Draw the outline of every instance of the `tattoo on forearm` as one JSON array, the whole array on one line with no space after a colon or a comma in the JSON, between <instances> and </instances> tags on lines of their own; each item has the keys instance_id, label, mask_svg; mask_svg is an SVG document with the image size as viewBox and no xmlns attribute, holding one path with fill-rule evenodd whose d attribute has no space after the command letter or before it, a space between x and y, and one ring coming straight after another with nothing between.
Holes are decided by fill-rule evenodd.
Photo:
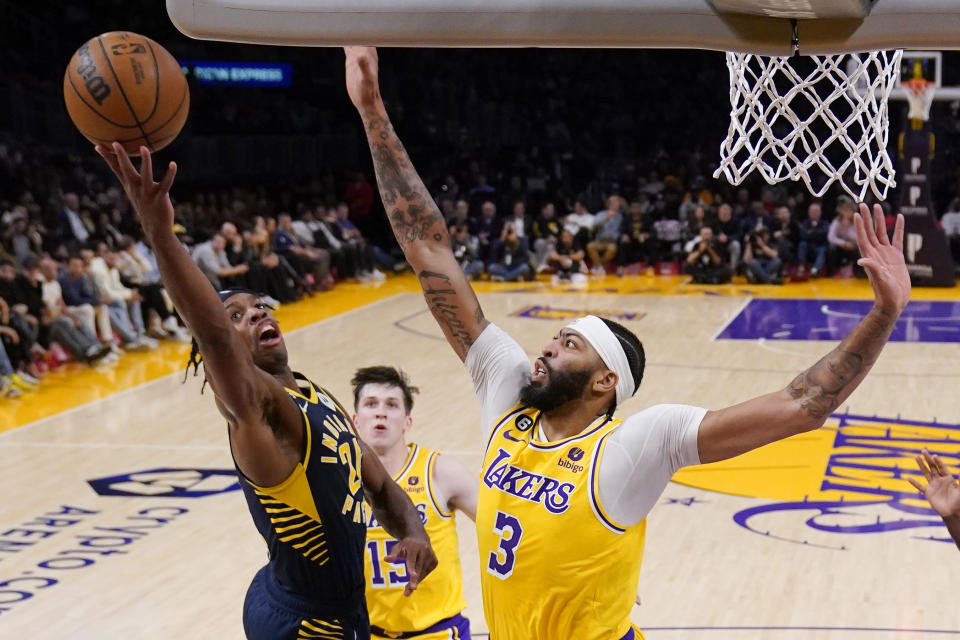
<instances>
[{"instance_id":1,"label":"tattoo on forearm","mask_svg":"<svg viewBox=\"0 0 960 640\"><path fill-rule=\"evenodd\" d=\"M810 418L823 421L846 399L877 359L895 324L895 319L873 309L855 328L838 347L792 381L786 390Z\"/></svg>"},{"instance_id":2,"label":"tattoo on forearm","mask_svg":"<svg viewBox=\"0 0 960 640\"><path fill-rule=\"evenodd\" d=\"M424 270L418 274L428 306L437 321L453 339L459 347L458 352L465 355L474 341L459 317L460 309L457 303L457 293L453 286L450 278L444 274ZM474 314L478 322L482 322L484 317L479 304ZM435 285L428 281L441 281Z\"/></svg>"},{"instance_id":3,"label":"tattoo on forearm","mask_svg":"<svg viewBox=\"0 0 960 640\"><path fill-rule=\"evenodd\" d=\"M388 119L379 117L370 117L365 123L379 189L392 227L401 249L406 250L410 244L427 240L439 243L449 242L443 217L413 166L407 153Z\"/></svg>"}]
</instances>

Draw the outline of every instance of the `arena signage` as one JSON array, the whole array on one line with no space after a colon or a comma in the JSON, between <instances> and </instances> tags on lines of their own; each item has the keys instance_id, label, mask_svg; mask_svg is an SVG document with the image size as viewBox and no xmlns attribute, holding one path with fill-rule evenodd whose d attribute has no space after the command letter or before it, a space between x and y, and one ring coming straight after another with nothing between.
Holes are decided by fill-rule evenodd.
<instances>
[{"instance_id":1,"label":"arena signage","mask_svg":"<svg viewBox=\"0 0 960 640\"><path fill-rule=\"evenodd\" d=\"M201 85L223 85L269 87L289 87L292 83L292 66L288 63L234 62L206 61L195 61L185 60L180 62L181 67L188 78L192 77Z\"/></svg>"}]
</instances>

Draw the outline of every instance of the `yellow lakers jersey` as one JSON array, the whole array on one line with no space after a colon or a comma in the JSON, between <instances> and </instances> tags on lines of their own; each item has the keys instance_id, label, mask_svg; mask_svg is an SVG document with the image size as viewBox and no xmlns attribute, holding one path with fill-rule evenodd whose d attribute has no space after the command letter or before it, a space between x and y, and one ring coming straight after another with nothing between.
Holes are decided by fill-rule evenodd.
<instances>
[{"instance_id":1,"label":"yellow lakers jersey","mask_svg":"<svg viewBox=\"0 0 960 640\"><path fill-rule=\"evenodd\" d=\"M462 584L457 537L454 516L438 500L432 481L437 453L410 443L404 466L394 479L410 498L418 511L438 560L438 565L408 598L403 595L405 586L409 580L403 559L391 564L383 559L391 554L396 541L383 529L372 515L368 519L365 560L366 596L371 626L380 628L389 634L422 631L442 620L452 617L464 609L466 604L462 594Z\"/></svg>"},{"instance_id":2,"label":"yellow lakers jersey","mask_svg":"<svg viewBox=\"0 0 960 640\"><path fill-rule=\"evenodd\" d=\"M519 406L504 415L492 429L487 447L479 491L476 521L480 554L483 603L491 640L625 640L642 637L628 619L635 599L645 537L645 520L628 528L610 519L597 499L597 464L603 454L606 438L621 422L603 415L578 435L555 442L538 442L533 439L540 411Z\"/></svg>"}]
</instances>

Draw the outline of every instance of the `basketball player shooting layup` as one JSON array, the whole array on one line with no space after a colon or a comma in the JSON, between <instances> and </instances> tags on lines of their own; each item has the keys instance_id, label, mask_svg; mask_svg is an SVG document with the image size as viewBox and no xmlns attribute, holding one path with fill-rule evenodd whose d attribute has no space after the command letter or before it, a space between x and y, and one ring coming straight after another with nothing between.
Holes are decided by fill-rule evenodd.
<instances>
[{"instance_id":1,"label":"basketball player shooting layup","mask_svg":"<svg viewBox=\"0 0 960 640\"><path fill-rule=\"evenodd\" d=\"M298 638L369 639L369 625L364 599L364 545L366 525L362 504L365 496L378 520L398 541L390 558L406 562L408 595L437 563L416 508L354 433L348 414L330 394L289 368L284 340L268 305L250 291L224 291L218 295L173 234L173 210L169 196L177 166L171 162L160 183L154 183L150 152L141 146L141 173L137 172L123 148L114 142L113 153L102 146L96 148L120 180L156 255L163 283L193 333L217 407L227 421L231 451L250 512L269 549L269 562L254 577L244 604L244 629L250 640L292 640Z\"/></svg>"},{"instance_id":2,"label":"basketball player shooting layup","mask_svg":"<svg viewBox=\"0 0 960 640\"><path fill-rule=\"evenodd\" d=\"M615 640L641 637L629 618L639 574L647 514L679 467L727 459L789 436L816 429L851 394L876 361L910 295L910 282L902 253L903 217L898 216L892 243L888 240L882 212L876 206L873 218L864 204L855 221L862 258L876 297L872 309L839 346L781 390L717 411L682 405L656 405L622 420L613 418L615 408L634 395L643 375L644 355L640 341L621 325L589 315L564 326L545 347L531 370L522 347L483 316L477 298L451 252L445 223L392 127L379 92L377 51L351 46L346 51L346 86L365 126L381 194L394 234L419 278L428 305L454 350L468 367L479 399L487 438L476 516L484 609L492 640Z\"/></svg>"}]
</instances>

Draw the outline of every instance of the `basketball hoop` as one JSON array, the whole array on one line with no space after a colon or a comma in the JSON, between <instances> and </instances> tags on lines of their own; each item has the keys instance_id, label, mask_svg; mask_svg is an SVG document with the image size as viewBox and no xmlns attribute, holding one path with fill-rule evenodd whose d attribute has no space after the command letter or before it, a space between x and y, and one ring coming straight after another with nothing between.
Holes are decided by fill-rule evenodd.
<instances>
[{"instance_id":1,"label":"basketball hoop","mask_svg":"<svg viewBox=\"0 0 960 640\"><path fill-rule=\"evenodd\" d=\"M721 146L721 161L713 177L722 175L733 184L739 184L755 169L771 184L789 180L804 182L813 195L821 196L836 181L854 198L862 201L869 190L883 200L889 188L896 186L892 162L887 151L888 133L888 98L898 76L902 50L804 57L770 57L741 53L726 53L730 80L731 121L727 136Z\"/></svg>"},{"instance_id":2,"label":"basketball hoop","mask_svg":"<svg viewBox=\"0 0 960 640\"><path fill-rule=\"evenodd\" d=\"M901 86L905 90L907 99L910 105L908 114L908 118L924 121L928 121L931 107L936 91L936 83L922 78L916 78L901 82Z\"/></svg>"}]
</instances>

